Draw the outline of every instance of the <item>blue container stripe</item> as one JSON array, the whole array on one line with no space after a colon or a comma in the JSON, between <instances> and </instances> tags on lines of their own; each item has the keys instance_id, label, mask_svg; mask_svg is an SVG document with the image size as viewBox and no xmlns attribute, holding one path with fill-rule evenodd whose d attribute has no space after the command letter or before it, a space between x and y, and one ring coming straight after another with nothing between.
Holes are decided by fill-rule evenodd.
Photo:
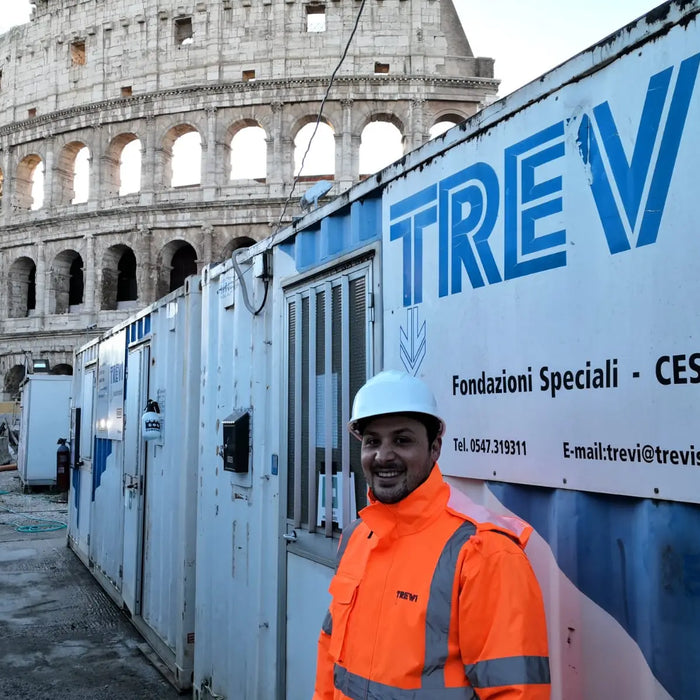
<instances>
[{"instance_id":1,"label":"blue container stripe","mask_svg":"<svg viewBox=\"0 0 700 700\"><path fill-rule=\"evenodd\" d=\"M354 202L348 207L342 208L306 229L299 231L292 243L281 243L280 248L295 259L297 270L302 271L332 260L381 237L381 197L376 197Z\"/></svg>"},{"instance_id":2,"label":"blue container stripe","mask_svg":"<svg viewBox=\"0 0 700 700\"><path fill-rule=\"evenodd\" d=\"M700 505L503 484L490 484L491 490L503 505L530 523L549 544L561 570L581 592L614 617L637 643L654 675L673 698L696 698L700 687L700 538Z\"/></svg>"},{"instance_id":3,"label":"blue container stripe","mask_svg":"<svg viewBox=\"0 0 700 700\"><path fill-rule=\"evenodd\" d=\"M127 344L138 342L150 334L151 328L151 320L150 313L144 317L139 318L129 325L127 332Z\"/></svg>"},{"instance_id":4,"label":"blue container stripe","mask_svg":"<svg viewBox=\"0 0 700 700\"><path fill-rule=\"evenodd\" d=\"M100 438L95 438L93 468L92 501L95 499L95 493L101 482L101 478L106 468L107 459L112 452L113 447L112 440Z\"/></svg>"}]
</instances>

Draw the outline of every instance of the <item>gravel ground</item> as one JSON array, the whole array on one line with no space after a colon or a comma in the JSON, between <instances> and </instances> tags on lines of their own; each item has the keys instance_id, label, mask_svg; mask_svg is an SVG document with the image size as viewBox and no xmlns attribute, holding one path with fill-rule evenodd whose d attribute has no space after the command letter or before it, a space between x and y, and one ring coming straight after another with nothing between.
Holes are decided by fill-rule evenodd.
<instances>
[{"instance_id":1,"label":"gravel ground","mask_svg":"<svg viewBox=\"0 0 700 700\"><path fill-rule=\"evenodd\" d=\"M68 519L67 493L51 493L49 489L26 494L22 493L21 484L17 471L0 472L0 527L6 536L5 527L14 527L31 528L35 530L54 528L65 531ZM47 519L52 522L43 522Z\"/></svg>"},{"instance_id":2,"label":"gravel ground","mask_svg":"<svg viewBox=\"0 0 700 700\"><path fill-rule=\"evenodd\" d=\"M175 699L180 696L149 662L140 650L147 648L141 637L66 544L67 504L66 495L44 492L24 494L16 471L0 472L0 698L23 700L105 700Z\"/></svg>"}]
</instances>

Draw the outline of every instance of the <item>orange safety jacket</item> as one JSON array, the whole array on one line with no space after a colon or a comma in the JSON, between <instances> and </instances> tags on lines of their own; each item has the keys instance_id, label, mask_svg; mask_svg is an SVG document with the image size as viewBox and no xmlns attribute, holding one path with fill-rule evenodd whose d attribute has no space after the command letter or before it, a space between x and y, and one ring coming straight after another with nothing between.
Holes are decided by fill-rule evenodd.
<instances>
[{"instance_id":1,"label":"orange safety jacket","mask_svg":"<svg viewBox=\"0 0 700 700\"><path fill-rule=\"evenodd\" d=\"M446 484L436 464L427 480L399 503L388 505L376 501L370 492L371 504L360 512L360 518L344 531L339 550L339 564L329 589L332 599L319 639L314 700L466 700L474 698L540 700L551 697L546 625L540 588L523 549L533 529L520 519L494 515Z\"/></svg>"}]
</instances>

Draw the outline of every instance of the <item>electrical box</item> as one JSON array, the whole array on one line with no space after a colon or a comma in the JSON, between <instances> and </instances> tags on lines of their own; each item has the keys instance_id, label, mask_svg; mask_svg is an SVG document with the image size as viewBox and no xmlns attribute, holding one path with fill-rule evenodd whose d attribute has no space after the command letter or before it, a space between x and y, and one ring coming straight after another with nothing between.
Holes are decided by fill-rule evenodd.
<instances>
[{"instance_id":1,"label":"electrical box","mask_svg":"<svg viewBox=\"0 0 700 700\"><path fill-rule=\"evenodd\" d=\"M271 255L269 251L264 251L260 254L255 256L252 261L253 269L253 274L255 278L268 278L270 275L271 259Z\"/></svg>"},{"instance_id":2,"label":"electrical box","mask_svg":"<svg viewBox=\"0 0 700 700\"><path fill-rule=\"evenodd\" d=\"M246 409L234 413L222 422L223 430L223 440L222 455L224 463L224 470L240 473L245 473L249 472L250 450L250 410Z\"/></svg>"}]
</instances>

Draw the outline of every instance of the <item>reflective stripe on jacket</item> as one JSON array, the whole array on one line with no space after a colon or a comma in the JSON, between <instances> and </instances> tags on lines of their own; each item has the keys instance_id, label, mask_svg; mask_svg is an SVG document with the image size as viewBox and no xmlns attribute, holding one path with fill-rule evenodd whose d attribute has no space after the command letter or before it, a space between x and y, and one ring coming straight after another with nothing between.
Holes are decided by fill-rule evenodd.
<instances>
[{"instance_id":1,"label":"reflective stripe on jacket","mask_svg":"<svg viewBox=\"0 0 700 700\"><path fill-rule=\"evenodd\" d=\"M532 529L520 520L493 515L446 485L436 464L427 481L398 504L388 505L373 501L342 536L338 569L330 585L332 601L319 638L317 675L314 700L366 699L371 700L466 700L472 698L491 698L539 700L549 697L549 671L545 620L540 590L523 549Z\"/></svg>"}]
</instances>

